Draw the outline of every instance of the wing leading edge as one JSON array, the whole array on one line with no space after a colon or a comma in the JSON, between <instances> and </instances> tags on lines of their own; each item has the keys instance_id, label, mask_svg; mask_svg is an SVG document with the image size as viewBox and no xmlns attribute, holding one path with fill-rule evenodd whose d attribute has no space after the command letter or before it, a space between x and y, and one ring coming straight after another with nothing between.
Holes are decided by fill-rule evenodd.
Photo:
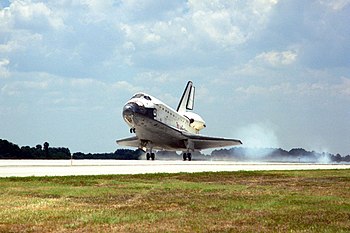
<instances>
[{"instance_id":1,"label":"wing leading edge","mask_svg":"<svg viewBox=\"0 0 350 233\"><path fill-rule=\"evenodd\" d=\"M231 146L240 145L243 143L239 140L226 138L216 137L214 137L196 134L191 134L183 133L194 145L194 149L196 150L200 150L214 148Z\"/></svg>"},{"instance_id":2,"label":"wing leading edge","mask_svg":"<svg viewBox=\"0 0 350 233\"><path fill-rule=\"evenodd\" d=\"M140 145L140 141L137 136L133 136L135 137L131 137L118 140L116 142L118 145L132 147L139 147Z\"/></svg>"}]
</instances>

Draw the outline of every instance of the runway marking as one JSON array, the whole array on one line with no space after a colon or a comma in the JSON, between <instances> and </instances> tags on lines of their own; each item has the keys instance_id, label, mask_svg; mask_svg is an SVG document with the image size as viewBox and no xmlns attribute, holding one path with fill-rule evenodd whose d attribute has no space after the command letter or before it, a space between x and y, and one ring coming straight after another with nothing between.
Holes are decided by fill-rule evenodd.
<instances>
[{"instance_id":1,"label":"runway marking","mask_svg":"<svg viewBox=\"0 0 350 233\"><path fill-rule=\"evenodd\" d=\"M244 171L273 170L297 170L342 169L350 169L350 164L328 164L294 163L251 163L239 162L217 161L163 161L159 160L155 161L137 160L50 160L0 160L0 177L27 176L59 176L82 175L101 175L124 174L136 174L159 173L177 173L181 172L192 173L197 172Z\"/></svg>"}]
</instances>

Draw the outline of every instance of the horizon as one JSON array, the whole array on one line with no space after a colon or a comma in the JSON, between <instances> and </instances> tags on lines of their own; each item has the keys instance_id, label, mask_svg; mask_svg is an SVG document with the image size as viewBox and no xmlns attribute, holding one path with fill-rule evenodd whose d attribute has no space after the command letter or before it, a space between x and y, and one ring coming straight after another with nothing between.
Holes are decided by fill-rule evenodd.
<instances>
[{"instance_id":1,"label":"horizon","mask_svg":"<svg viewBox=\"0 0 350 233\"><path fill-rule=\"evenodd\" d=\"M195 151L195 153L199 153L203 155L211 155L214 151L227 150L227 151L232 150L237 150L241 149L246 151L250 153L254 151L259 152L259 150L271 150L275 151L278 150L282 150L289 153L294 150L303 150L307 153L326 154L331 155L335 155L339 154L342 157L350 156L350 153L345 155L338 153L334 154L329 152L323 152L312 150L307 150L301 147L296 147L289 150L280 147L276 148L272 147L251 147L237 146L234 146L230 147L226 147L216 148L199 151ZM71 151L72 154L76 153L91 154L98 154L113 153L119 150L127 150L134 151L141 150L137 148L125 147L121 147L114 150L116 151L93 152ZM10 141L6 139L1 139L0 137L0 140L4 140L8 142L18 146L19 148L26 147L35 148L39 145L43 147L45 146L43 146L47 141L43 142L42 144L28 145L20 145L14 142ZM69 150L70 152L70 147L60 146L51 146L49 142L49 148L65 148ZM167 152L174 152L178 154L180 156L179 151L155 150L160 153Z\"/></svg>"}]
</instances>

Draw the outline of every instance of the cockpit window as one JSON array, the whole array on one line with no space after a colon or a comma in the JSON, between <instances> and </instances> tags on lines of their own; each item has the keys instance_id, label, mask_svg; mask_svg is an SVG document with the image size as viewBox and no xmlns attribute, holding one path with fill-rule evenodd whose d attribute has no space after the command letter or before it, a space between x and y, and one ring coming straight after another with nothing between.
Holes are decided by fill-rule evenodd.
<instances>
[{"instance_id":1,"label":"cockpit window","mask_svg":"<svg viewBox=\"0 0 350 233\"><path fill-rule=\"evenodd\" d=\"M145 95L140 93L139 94L135 94L131 99L137 98L141 98Z\"/></svg>"},{"instance_id":2,"label":"cockpit window","mask_svg":"<svg viewBox=\"0 0 350 233\"><path fill-rule=\"evenodd\" d=\"M151 97L146 95L142 93L137 93L139 94L135 94L131 99L138 98L143 98L150 101L152 100Z\"/></svg>"}]
</instances>

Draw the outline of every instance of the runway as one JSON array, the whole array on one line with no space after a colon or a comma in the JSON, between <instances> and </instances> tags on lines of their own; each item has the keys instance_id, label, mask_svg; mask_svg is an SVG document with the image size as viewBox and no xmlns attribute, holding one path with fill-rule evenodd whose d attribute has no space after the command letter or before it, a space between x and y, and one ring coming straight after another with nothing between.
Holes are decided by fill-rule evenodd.
<instances>
[{"instance_id":1,"label":"runway","mask_svg":"<svg viewBox=\"0 0 350 233\"><path fill-rule=\"evenodd\" d=\"M175 173L184 172L188 173L201 172L238 171L282 170L304 170L327 169L350 169L350 164L317 164L295 163L249 163L218 161L170 161L122 160L36 160L0 160L0 177L16 177L39 176L49 176L94 175L123 174L136 174L159 173Z\"/></svg>"}]
</instances>

